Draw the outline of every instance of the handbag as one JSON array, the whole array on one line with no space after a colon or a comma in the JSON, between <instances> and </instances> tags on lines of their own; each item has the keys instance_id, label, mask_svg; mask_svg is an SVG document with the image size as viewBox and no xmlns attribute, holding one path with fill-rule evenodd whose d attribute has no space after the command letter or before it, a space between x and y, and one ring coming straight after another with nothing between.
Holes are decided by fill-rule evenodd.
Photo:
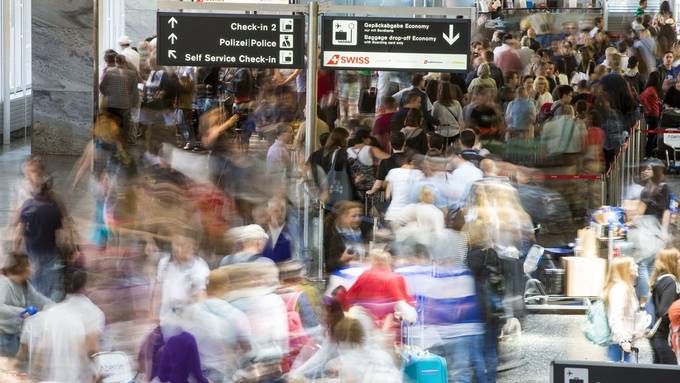
<instances>
[{"instance_id":1,"label":"handbag","mask_svg":"<svg viewBox=\"0 0 680 383\"><path fill-rule=\"evenodd\" d=\"M588 301L589 306L586 313L586 324L584 330L585 337L591 342L602 347L608 345L611 339L611 330L608 323L607 312L604 302L599 300L591 305Z\"/></svg>"},{"instance_id":2,"label":"handbag","mask_svg":"<svg viewBox=\"0 0 680 383\"><path fill-rule=\"evenodd\" d=\"M455 135L451 133L452 125L438 125L436 133L441 135L445 137L450 137ZM443 107L445 108L454 119L460 131L460 122L453 112L446 106ZM446 134L443 134L443 131L446 131Z\"/></svg>"},{"instance_id":3,"label":"handbag","mask_svg":"<svg viewBox=\"0 0 680 383\"><path fill-rule=\"evenodd\" d=\"M326 203L332 205L339 201L348 200L352 200L352 189L349 177L344 166L340 171L336 170L336 165L337 155L340 149L337 149L333 152L330 169L325 178L322 184L322 189L326 194Z\"/></svg>"}]
</instances>

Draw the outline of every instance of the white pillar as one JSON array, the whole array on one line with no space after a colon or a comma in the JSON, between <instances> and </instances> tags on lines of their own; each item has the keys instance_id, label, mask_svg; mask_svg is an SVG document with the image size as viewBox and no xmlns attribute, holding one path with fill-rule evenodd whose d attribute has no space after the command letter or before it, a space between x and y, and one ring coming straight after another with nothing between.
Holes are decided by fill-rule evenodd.
<instances>
[{"instance_id":1,"label":"white pillar","mask_svg":"<svg viewBox=\"0 0 680 383\"><path fill-rule=\"evenodd\" d=\"M10 104L10 72L11 58L10 35L11 31L10 16L11 0L3 0L2 9L2 91L3 113L3 145L9 145L11 132L10 125Z\"/></svg>"}]
</instances>

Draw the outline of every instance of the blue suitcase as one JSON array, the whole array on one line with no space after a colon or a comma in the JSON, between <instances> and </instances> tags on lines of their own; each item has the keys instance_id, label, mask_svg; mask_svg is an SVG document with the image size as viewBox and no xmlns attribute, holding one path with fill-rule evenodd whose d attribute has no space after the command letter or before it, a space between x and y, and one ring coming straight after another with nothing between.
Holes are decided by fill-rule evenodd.
<instances>
[{"instance_id":1,"label":"blue suitcase","mask_svg":"<svg viewBox=\"0 0 680 383\"><path fill-rule=\"evenodd\" d=\"M403 355L404 361L404 382L415 383L447 383L447 364L444 358L424 350L412 351L405 351Z\"/></svg>"},{"instance_id":2,"label":"blue suitcase","mask_svg":"<svg viewBox=\"0 0 680 383\"><path fill-rule=\"evenodd\" d=\"M423 312L422 303L420 309L421 320L420 322L421 332L421 343L420 347L414 346L410 326L402 322L402 339L406 340L402 351L404 383L448 383L447 362L443 357L433 354L424 349L423 339L424 335Z\"/></svg>"}]
</instances>

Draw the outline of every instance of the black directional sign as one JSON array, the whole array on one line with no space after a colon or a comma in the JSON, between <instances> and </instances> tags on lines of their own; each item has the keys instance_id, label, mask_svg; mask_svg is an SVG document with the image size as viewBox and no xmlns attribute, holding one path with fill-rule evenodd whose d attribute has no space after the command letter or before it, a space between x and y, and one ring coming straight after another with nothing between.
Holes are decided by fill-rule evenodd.
<instances>
[{"instance_id":1,"label":"black directional sign","mask_svg":"<svg viewBox=\"0 0 680 383\"><path fill-rule=\"evenodd\" d=\"M551 364L551 382L556 383L627 383L650 382L680 382L680 367L676 366L668 365L630 364L622 363L579 361L553 361Z\"/></svg>"},{"instance_id":2,"label":"black directional sign","mask_svg":"<svg viewBox=\"0 0 680 383\"><path fill-rule=\"evenodd\" d=\"M322 67L328 68L345 69L416 70L439 71L467 71L471 31L471 24L469 19L434 19L355 17L332 17L322 17L322 40L323 58Z\"/></svg>"},{"instance_id":3,"label":"black directional sign","mask_svg":"<svg viewBox=\"0 0 680 383\"><path fill-rule=\"evenodd\" d=\"M270 68L302 68L304 64L304 17L299 15L273 16L267 15L217 14L157 12L157 60L160 65L183 66L263 67Z\"/></svg>"}]
</instances>

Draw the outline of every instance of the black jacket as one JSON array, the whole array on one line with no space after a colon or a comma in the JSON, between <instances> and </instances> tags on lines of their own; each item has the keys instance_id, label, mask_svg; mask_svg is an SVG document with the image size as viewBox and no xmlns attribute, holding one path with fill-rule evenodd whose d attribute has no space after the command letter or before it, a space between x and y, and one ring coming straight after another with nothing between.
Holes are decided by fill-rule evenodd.
<instances>
[{"instance_id":1,"label":"black jacket","mask_svg":"<svg viewBox=\"0 0 680 383\"><path fill-rule=\"evenodd\" d=\"M338 231L333 221L332 217L328 217L329 221L324 224L324 254L324 266L326 274L330 274L347 265L340 260L340 259L346 248L346 245L341 234ZM368 240L371 236L372 225L366 222L362 222L360 228L362 235L363 242L368 244Z\"/></svg>"},{"instance_id":2,"label":"black jacket","mask_svg":"<svg viewBox=\"0 0 680 383\"><path fill-rule=\"evenodd\" d=\"M657 332L656 336L666 338L668 337L669 331L670 321L667 314L670 305L680 297L677 293L676 284L675 280L672 277L668 276L659 279L655 282L652 288L652 301L654 304L656 318L662 318L661 323Z\"/></svg>"}]
</instances>

